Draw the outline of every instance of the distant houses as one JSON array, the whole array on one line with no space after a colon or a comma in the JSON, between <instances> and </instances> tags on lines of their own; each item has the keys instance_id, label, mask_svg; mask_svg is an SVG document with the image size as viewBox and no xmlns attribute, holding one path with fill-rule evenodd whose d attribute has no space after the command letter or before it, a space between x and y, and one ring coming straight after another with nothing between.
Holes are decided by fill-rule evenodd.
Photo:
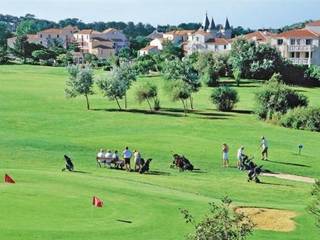
<instances>
[{"instance_id":1,"label":"distant houses","mask_svg":"<svg viewBox=\"0 0 320 240\"><path fill-rule=\"evenodd\" d=\"M90 29L79 30L77 27L68 26L60 29L54 28L44 30L33 35L27 35L27 42L39 44L47 48L56 44L60 45L66 49L71 44L75 44L80 48L80 52L74 54L77 59L77 63L83 61L83 54L89 53L95 55L99 59L105 59L115 54L122 48L129 47L129 42L126 36L119 30L112 28L107 29L102 32L100 32ZM16 37L7 39L7 43L10 48L13 48L16 41Z\"/></svg>"},{"instance_id":2,"label":"distant houses","mask_svg":"<svg viewBox=\"0 0 320 240\"><path fill-rule=\"evenodd\" d=\"M149 45L139 50L137 55L141 56L159 52L163 50L165 42L169 41L182 48L185 55L189 55L196 52L227 52L231 50L232 44L237 38L242 37L257 44L268 44L276 48L284 58L290 60L293 64L312 65L320 65L320 20L307 23L304 29L296 29L276 34L266 31L257 31L245 35L232 38L233 31L228 18L226 18L224 25L215 23L214 19L209 20L207 13L200 28L196 30L176 30L163 33L155 30L145 38L150 40ZM122 31L112 28L107 29L101 32L90 29L79 30L77 27L69 26L62 28L52 28L41 31L36 34L30 34L26 36L29 43L36 43L48 48L56 43L67 49L70 44L75 44L79 47L80 51L73 54L78 62L82 62L86 53L93 54L99 59L105 59L116 54L123 48L129 47L129 41ZM7 43L9 47L13 48L16 41L16 37L7 39Z\"/></svg>"},{"instance_id":3,"label":"distant houses","mask_svg":"<svg viewBox=\"0 0 320 240\"><path fill-rule=\"evenodd\" d=\"M196 52L225 52L231 50L232 43L238 38L242 37L249 41L253 41L258 44L269 44L279 50L283 58L290 60L293 64L310 65L320 65L320 21L314 21L306 24L305 28L301 29L296 29L277 34L266 31L257 31L241 36L232 39L232 29L227 17L224 27L220 24L216 25L213 18L209 21L207 13L201 27L197 31L181 30L173 31L161 34L156 32L152 34L153 38L149 45L139 51L139 55L144 55L161 51L163 48L163 41L170 41L183 48L185 55L189 55Z\"/></svg>"}]
</instances>

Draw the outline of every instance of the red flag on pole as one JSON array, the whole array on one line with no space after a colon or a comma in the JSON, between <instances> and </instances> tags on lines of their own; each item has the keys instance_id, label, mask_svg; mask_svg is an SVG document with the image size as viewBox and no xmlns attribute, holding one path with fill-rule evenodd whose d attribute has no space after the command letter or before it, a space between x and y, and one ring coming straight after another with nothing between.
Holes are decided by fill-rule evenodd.
<instances>
[{"instance_id":1,"label":"red flag on pole","mask_svg":"<svg viewBox=\"0 0 320 240\"><path fill-rule=\"evenodd\" d=\"M5 174L4 179L4 181L5 183L9 183L14 184L15 182L9 175Z\"/></svg>"},{"instance_id":2,"label":"red flag on pole","mask_svg":"<svg viewBox=\"0 0 320 240\"><path fill-rule=\"evenodd\" d=\"M99 207L99 208L103 207L103 201L100 199L94 196L92 201L92 205L96 206L94 207Z\"/></svg>"}]
</instances>

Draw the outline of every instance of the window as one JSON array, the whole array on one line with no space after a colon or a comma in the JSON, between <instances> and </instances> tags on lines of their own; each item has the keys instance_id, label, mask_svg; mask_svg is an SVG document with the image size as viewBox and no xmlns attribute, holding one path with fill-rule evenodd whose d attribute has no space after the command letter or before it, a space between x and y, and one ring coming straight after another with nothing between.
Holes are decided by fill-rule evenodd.
<instances>
[{"instance_id":1,"label":"window","mask_svg":"<svg viewBox=\"0 0 320 240\"><path fill-rule=\"evenodd\" d=\"M48 38L51 38L51 35L49 33Z\"/></svg>"},{"instance_id":2,"label":"window","mask_svg":"<svg viewBox=\"0 0 320 240\"><path fill-rule=\"evenodd\" d=\"M294 52L292 52L290 54L292 59L293 57L294 59Z\"/></svg>"},{"instance_id":3,"label":"window","mask_svg":"<svg viewBox=\"0 0 320 240\"><path fill-rule=\"evenodd\" d=\"M40 34L40 38L42 38L42 34Z\"/></svg>"},{"instance_id":4,"label":"window","mask_svg":"<svg viewBox=\"0 0 320 240\"><path fill-rule=\"evenodd\" d=\"M296 52L296 58L300 58L300 52Z\"/></svg>"},{"instance_id":5,"label":"window","mask_svg":"<svg viewBox=\"0 0 320 240\"><path fill-rule=\"evenodd\" d=\"M305 54L305 58L309 58L309 52L306 52Z\"/></svg>"},{"instance_id":6,"label":"window","mask_svg":"<svg viewBox=\"0 0 320 240\"><path fill-rule=\"evenodd\" d=\"M57 35L57 38L59 38L59 35Z\"/></svg>"},{"instance_id":7,"label":"window","mask_svg":"<svg viewBox=\"0 0 320 240\"><path fill-rule=\"evenodd\" d=\"M290 45L295 45L295 39L290 39Z\"/></svg>"},{"instance_id":8,"label":"window","mask_svg":"<svg viewBox=\"0 0 320 240\"><path fill-rule=\"evenodd\" d=\"M297 45L300 45L301 41L300 39L297 39Z\"/></svg>"},{"instance_id":9,"label":"window","mask_svg":"<svg viewBox=\"0 0 320 240\"><path fill-rule=\"evenodd\" d=\"M278 39L277 42L278 45L282 45L283 43L283 39Z\"/></svg>"},{"instance_id":10,"label":"window","mask_svg":"<svg viewBox=\"0 0 320 240\"><path fill-rule=\"evenodd\" d=\"M228 48L226 47L228 46L224 45L224 49Z\"/></svg>"},{"instance_id":11,"label":"window","mask_svg":"<svg viewBox=\"0 0 320 240\"><path fill-rule=\"evenodd\" d=\"M306 39L306 45L311 45L312 43L312 39Z\"/></svg>"}]
</instances>

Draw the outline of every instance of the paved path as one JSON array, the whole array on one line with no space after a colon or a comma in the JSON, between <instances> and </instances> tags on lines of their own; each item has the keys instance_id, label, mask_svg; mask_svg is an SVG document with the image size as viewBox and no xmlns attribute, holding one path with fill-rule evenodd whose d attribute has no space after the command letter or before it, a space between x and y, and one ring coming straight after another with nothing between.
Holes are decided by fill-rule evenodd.
<instances>
[{"instance_id":1,"label":"paved path","mask_svg":"<svg viewBox=\"0 0 320 240\"><path fill-rule=\"evenodd\" d=\"M309 183L315 183L315 179L313 178L301 176L293 175L289 174L275 173L263 173L260 175L270 177L275 177L277 178L289 180L302 182Z\"/></svg>"}]
</instances>

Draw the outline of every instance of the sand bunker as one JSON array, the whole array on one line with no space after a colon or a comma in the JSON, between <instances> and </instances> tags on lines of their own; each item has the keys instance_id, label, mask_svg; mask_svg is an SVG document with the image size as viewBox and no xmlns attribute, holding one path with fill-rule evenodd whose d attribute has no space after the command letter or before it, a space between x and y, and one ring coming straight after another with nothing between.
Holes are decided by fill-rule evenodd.
<instances>
[{"instance_id":1,"label":"sand bunker","mask_svg":"<svg viewBox=\"0 0 320 240\"><path fill-rule=\"evenodd\" d=\"M271 209L263 208L240 207L236 209L237 212L241 212L249 216L256 226L257 229L274 231L285 232L289 232L294 230L295 228L295 221L292 219L298 215L295 212L286 210Z\"/></svg>"}]
</instances>

